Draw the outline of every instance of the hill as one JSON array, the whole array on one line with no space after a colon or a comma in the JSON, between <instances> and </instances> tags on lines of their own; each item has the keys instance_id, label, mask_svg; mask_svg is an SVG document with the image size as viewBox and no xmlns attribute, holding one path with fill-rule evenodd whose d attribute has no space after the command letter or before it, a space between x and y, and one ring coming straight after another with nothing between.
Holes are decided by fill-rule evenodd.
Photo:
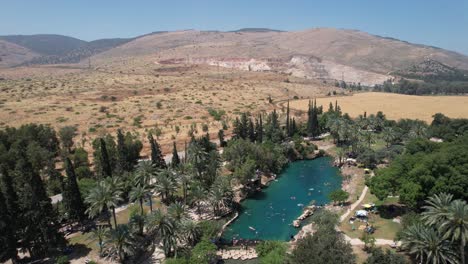
<instances>
[{"instance_id":1,"label":"hill","mask_svg":"<svg viewBox=\"0 0 468 264\"><path fill-rule=\"evenodd\" d=\"M291 75L296 77L334 82L343 80L347 82L371 86L382 83L394 75L414 74L411 71L424 71L423 76L440 75L439 71L446 66L454 71L468 71L468 56L434 47L410 43L392 38L373 35L361 31L329 28L318 28L301 31L283 31L261 28L245 28L229 32L188 30L167 32L161 31L129 39L105 39L88 42L68 37L55 35L11 36L0 37L0 40L10 43L8 49L0 47L4 60L1 66L14 66L20 64L54 64L77 63L91 56L93 64L100 68L115 67L122 71L150 64L201 64L250 71L272 71ZM427 61L434 65L427 68Z\"/></svg>"},{"instance_id":2,"label":"hill","mask_svg":"<svg viewBox=\"0 0 468 264\"><path fill-rule=\"evenodd\" d=\"M133 40L133 38L125 38L101 39L89 42L70 37L59 35L42 34L40 35L18 35L0 36L0 66L9 67L22 65L43 64L54 64L77 63L84 59L99 53L103 52L127 42Z\"/></svg>"},{"instance_id":3,"label":"hill","mask_svg":"<svg viewBox=\"0 0 468 264\"><path fill-rule=\"evenodd\" d=\"M0 39L8 42L13 43L28 49L36 53L43 55L61 55L65 54L70 51L78 48L85 45L86 41L81 40L67 36L47 34L40 34L36 35L18 35L0 36Z\"/></svg>"},{"instance_id":4,"label":"hill","mask_svg":"<svg viewBox=\"0 0 468 264\"><path fill-rule=\"evenodd\" d=\"M298 77L315 78L327 80L340 80L371 85L382 82L390 77L390 73L416 65L427 59L439 62L454 68L468 70L468 57L454 52L428 46L421 45L373 35L361 31L327 28L320 28L303 31L283 32L271 30L240 30L233 32L199 31L194 30L178 31L145 36L95 56L104 65L108 62L113 61L130 60L134 58L145 59L149 62L206 64L255 71L275 71L287 73Z\"/></svg>"}]
</instances>

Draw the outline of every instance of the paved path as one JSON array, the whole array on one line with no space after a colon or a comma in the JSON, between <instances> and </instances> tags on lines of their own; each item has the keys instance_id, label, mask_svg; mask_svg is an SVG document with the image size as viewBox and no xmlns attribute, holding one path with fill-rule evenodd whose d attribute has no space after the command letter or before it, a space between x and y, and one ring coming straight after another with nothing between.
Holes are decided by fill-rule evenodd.
<instances>
[{"instance_id":1,"label":"paved path","mask_svg":"<svg viewBox=\"0 0 468 264\"><path fill-rule=\"evenodd\" d=\"M368 191L368 187L366 186L365 186L358 200L351 205L350 209L347 210L340 218L340 222L343 222L349 215L363 200Z\"/></svg>"},{"instance_id":2,"label":"paved path","mask_svg":"<svg viewBox=\"0 0 468 264\"><path fill-rule=\"evenodd\" d=\"M360 205L368 191L368 187L366 186L365 186L358 200L351 205L350 209L347 210L340 218L340 222L343 222L356 207ZM343 233L344 236L346 241L347 241L352 245L364 245L364 242L358 238L352 238L347 235ZM392 240L386 239L381 239L377 238L375 242L376 245L392 245L396 243ZM397 245L401 244L397 241Z\"/></svg>"}]
</instances>

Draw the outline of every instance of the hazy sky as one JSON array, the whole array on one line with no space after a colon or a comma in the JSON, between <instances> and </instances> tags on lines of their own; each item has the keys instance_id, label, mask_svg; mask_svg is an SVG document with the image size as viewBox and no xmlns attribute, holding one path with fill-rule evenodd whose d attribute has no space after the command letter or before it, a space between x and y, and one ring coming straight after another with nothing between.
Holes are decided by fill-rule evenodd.
<instances>
[{"instance_id":1,"label":"hazy sky","mask_svg":"<svg viewBox=\"0 0 468 264\"><path fill-rule=\"evenodd\" d=\"M117 37L131 37L155 31L189 29L212 30L232 30L249 27L262 27L285 30L299 30L317 27L330 27L356 29L379 35L393 37L411 42L436 46L461 52L468 55L468 0L344 0L340 1L328 0L315 1L281 0L258 1L254 0L194 0L190 1L174 0L154 1L132 0L0 0L0 35L51 33L67 35L86 40Z\"/></svg>"}]
</instances>

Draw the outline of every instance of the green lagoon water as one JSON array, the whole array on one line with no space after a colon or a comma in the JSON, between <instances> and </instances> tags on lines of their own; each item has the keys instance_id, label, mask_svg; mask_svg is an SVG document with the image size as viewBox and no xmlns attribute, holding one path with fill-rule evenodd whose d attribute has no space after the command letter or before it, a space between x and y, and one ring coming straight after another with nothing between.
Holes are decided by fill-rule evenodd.
<instances>
[{"instance_id":1,"label":"green lagoon water","mask_svg":"<svg viewBox=\"0 0 468 264\"><path fill-rule=\"evenodd\" d=\"M227 227L223 235L224 238L229 240L235 238L269 240L289 240L291 235L295 235L299 229L293 227L292 223L302 212L303 206L307 206L314 199L316 205L325 204L329 202L328 195L331 191L341 188L342 178L339 173L339 169L332 166L332 159L328 157L323 157L313 160L297 161L290 164L281 174L276 181L271 182L269 187L242 202L239 216L231 225Z\"/></svg>"}]
</instances>

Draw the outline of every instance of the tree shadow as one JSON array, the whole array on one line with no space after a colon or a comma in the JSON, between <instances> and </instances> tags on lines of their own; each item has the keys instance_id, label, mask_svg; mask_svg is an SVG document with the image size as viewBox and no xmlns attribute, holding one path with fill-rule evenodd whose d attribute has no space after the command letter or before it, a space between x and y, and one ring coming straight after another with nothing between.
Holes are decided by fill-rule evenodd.
<instances>
[{"instance_id":1,"label":"tree shadow","mask_svg":"<svg viewBox=\"0 0 468 264\"><path fill-rule=\"evenodd\" d=\"M248 195L248 199L258 200L262 200L266 199L267 196L265 192L261 191L257 192L255 192L255 193L249 196Z\"/></svg>"},{"instance_id":2,"label":"tree shadow","mask_svg":"<svg viewBox=\"0 0 468 264\"><path fill-rule=\"evenodd\" d=\"M391 204L387 205L382 205L378 207L378 211L380 216L385 219L392 219L396 217L401 216L407 212L408 210L408 208L406 206L394 204Z\"/></svg>"},{"instance_id":3,"label":"tree shadow","mask_svg":"<svg viewBox=\"0 0 468 264\"><path fill-rule=\"evenodd\" d=\"M71 246L72 250L72 251L68 256L69 260L78 259L86 256L90 253L92 249L83 244L75 244Z\"/></svg>"}]
</instances>

